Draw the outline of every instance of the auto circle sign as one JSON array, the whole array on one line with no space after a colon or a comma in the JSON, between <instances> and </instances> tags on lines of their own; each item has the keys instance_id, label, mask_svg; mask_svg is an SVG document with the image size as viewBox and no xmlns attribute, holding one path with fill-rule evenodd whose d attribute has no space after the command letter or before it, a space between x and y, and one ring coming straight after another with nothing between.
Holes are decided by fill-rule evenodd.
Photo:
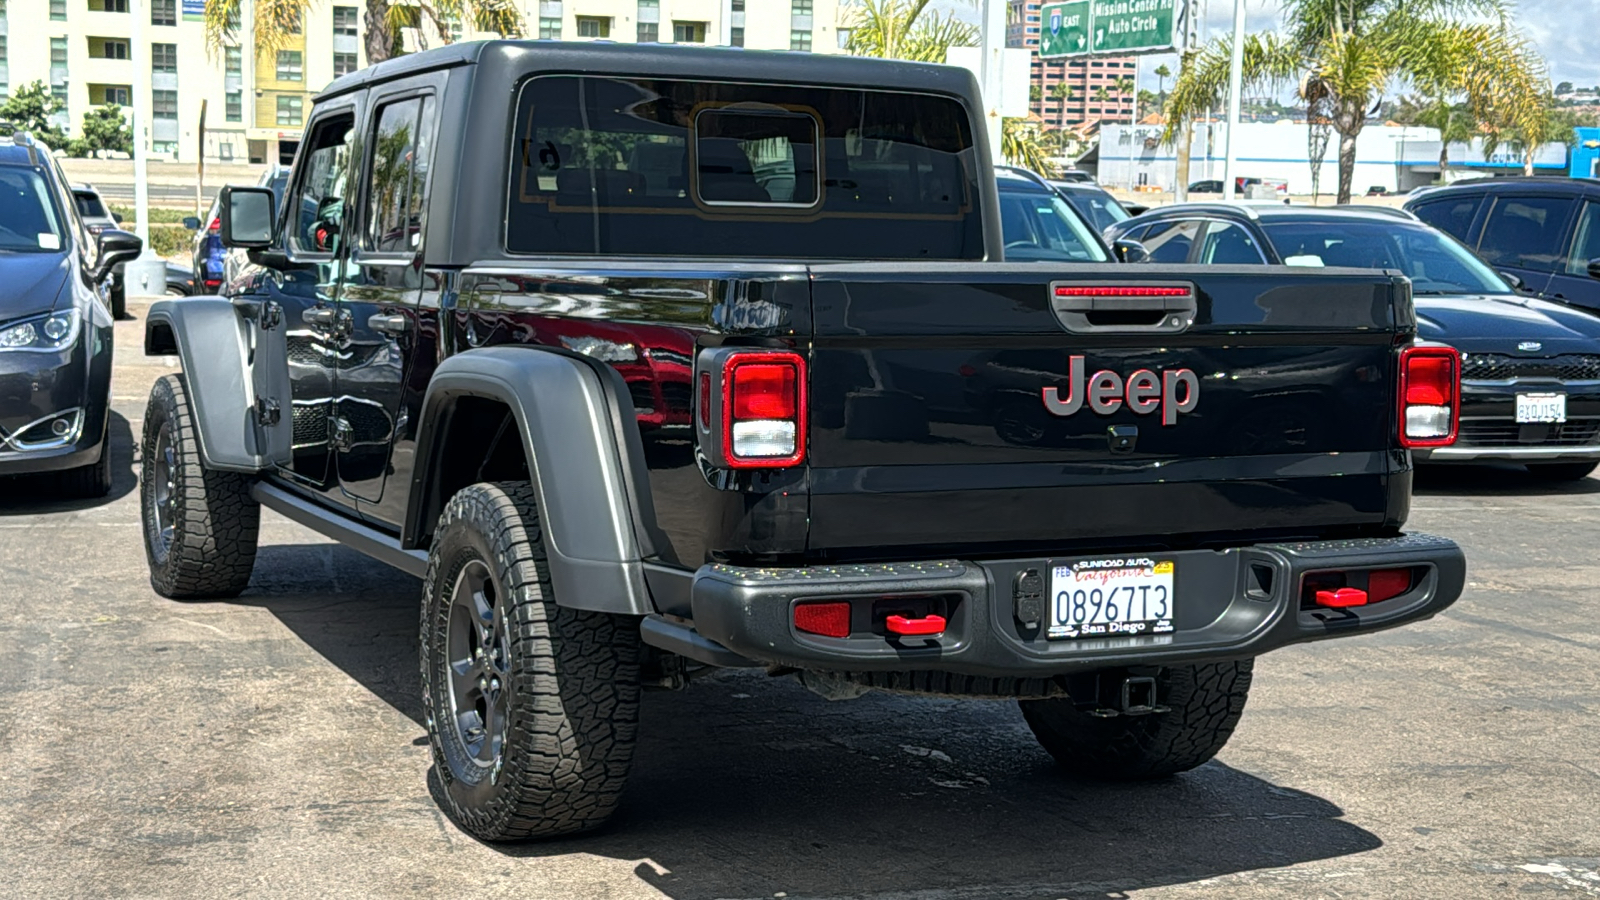
<instances>
[{"instance_id":1,"label":"auto circle sign","mask_svg":"<svg viewBox=\"0 0 1600 900\"><path fill-rule=\"evenodd\" d=\"M1179 15L1176 0L1068 0L1044 5L1041 11L1046 26L1041 35L1039 54L1042 59L1099 54L1127 54L1169 52L1177 46Z\"/></svg>"}]
</instances>

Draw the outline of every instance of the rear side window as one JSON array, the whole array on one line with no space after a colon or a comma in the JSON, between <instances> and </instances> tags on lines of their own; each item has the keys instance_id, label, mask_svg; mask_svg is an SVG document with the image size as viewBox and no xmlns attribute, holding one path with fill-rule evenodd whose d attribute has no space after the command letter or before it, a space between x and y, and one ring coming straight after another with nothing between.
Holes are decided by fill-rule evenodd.
<instances>
[{"instance_id":1,"label":"rear side window","mask_svg":"<svg viewBox=\"0 0 1600 900\"><path fill-rule=\"evenodd\" d=\"M967 112L957 101L943 97L858 90L575 76L544 76L528 80L520 90L510 177L506 243L514 253L870 259L977 259L985 254L974 173L978 169Z\"/></svg>"},{"instance_id":2,"label":"rear side window","mask_svg":"<svg viewBox=\"0 0 1600 900\"><path fill-rule=\"evenodd\" d=\"M1181 221L1156 223L1150 227L1141 241L1150 255L1149 261L1159 263L1168 263L1179 264L1187 262L1190 252L1202 224L1200 220L1179 220Z\"/></svg>"},{"instance_id":3,"label":"rear side window","mask_svg":"<svg viewBox=\"0 0 1600 900\"><path fill-rule=\"evenodd\" d=\"M1468 232L1476 214L1480 201L1479 195L1447 198L1416 204L1411 211L1424 222L1464 242L1468 240Z\"/></svg>"},{"instance_id":4,"label":"rear side window","mask_svg":"<svg viewBox=\"0 0 1600 900\"><path fill-rule=\"evenodd\" d=\"M110 218L110 215L96 194L87 192L75 192L74 197L79 214L84 217Z\"/></svg>"},{"instance_id":5,"label":"rear side window","mask_svg":"<svg viewBox=\"0 0 1600 900\"><path fill-rule=\"evenodd\" d=\"M1263 265L1266 261L1256 242L1244 228L1234 223L1213 222L1209 225L1200 262L1207 264L1230 264Z\"/></svg>"},{"instance_id":6,"label":"rear side window","mask_svg":"<svg viewBox=\"0 0 1600 900\"><path fill-rule=\"evenodd\" d=\"M433 99L429 96L412 98L379 108L377 128L372 144L372 157L369 175L366 248L379 253L408 253L419 249L421 238L424 192L431 155Z\"/></svg>"},{"instance_id":7,"label":"rear side window","mask_svg":"<svg viewBox=\"0 0 1600 900\"><path fill-rule=\"evenodd\" d=\"M1589 261L1600 260L1600 203L1589 201L1584 203L1584 208L1577 227L1572 251L1569 255L1566 270L1567 274L1587 275Z\"/></svg>"},{"instance_id":8,"label":"rear side window","mask_svg":"<svg viewBox=\"0 0 1600 900\"><path fill-rule=\"evenodd\" d=\"M1479 245L1479 255L1491 265L1552 272L1557 270L1564 255L1565 227L1574 205L1574 199L1558 197L1525 197L1503 196L1497 198L1489 213Z\"/></svg>"}]
</instances>

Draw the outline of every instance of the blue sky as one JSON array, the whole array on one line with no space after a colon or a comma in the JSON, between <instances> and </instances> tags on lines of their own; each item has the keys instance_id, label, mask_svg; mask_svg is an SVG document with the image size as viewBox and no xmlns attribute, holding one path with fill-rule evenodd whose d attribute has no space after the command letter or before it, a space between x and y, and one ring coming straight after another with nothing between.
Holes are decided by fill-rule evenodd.
<instances>
[{"instance_id":1,"label":"blue sky","mask_svg":"<svg viewBox=\"0 0 1600 900\"><path fill-rule=\"evenodd\" d=\"M1600 0L1521 0L1515 5L1516 21L1547 60L1553 82L1570 81L1579 87L1600 85ZM1202 37L1224 34L1231 30L1233 3L1229 0L1202 0L1204 15ZM1279 4L1274 0L1246 0L1246 27L1248 31L1268 30L1277 26ZM1139 81L1140 89L1156 90L1158 80L1153 71L1164 63L1176 72L1176 56L1151 55L1141 59ZM935 0L938 7L954 11L963 18L977 22L979 15L977 4L953 0Z\"/></svg>"}]
</instances>

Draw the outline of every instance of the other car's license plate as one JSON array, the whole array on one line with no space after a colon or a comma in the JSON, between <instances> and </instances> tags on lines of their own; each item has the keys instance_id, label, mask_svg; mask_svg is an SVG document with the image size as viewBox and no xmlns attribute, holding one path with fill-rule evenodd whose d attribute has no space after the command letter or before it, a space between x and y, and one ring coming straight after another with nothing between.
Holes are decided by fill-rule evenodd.
<instances>
[{"instance_id":1,"label":"other car's license plate","mask_svg":"<svg viewBox=\"0 0 1600 900\"><path fill-rule=\"evenodd\" d=\"M1112 558L1083 560L1051 566L1051 616L1046 638L1057 639L1172 633L1175 602L1173 562L1146 558Z\"/></svg>"},{"instance_id":2,"label":"other car's license plate","mask_svg":"<svg viewBox=\"0 0 1600 900\"><path fill-rule=\"evenodd\" d=\"M1520 424L1533 423L1564 423L1566 419L1566 395L1561 393L1519 393L1516 397L1516 422Z\"/></svg>"}]
</instances>

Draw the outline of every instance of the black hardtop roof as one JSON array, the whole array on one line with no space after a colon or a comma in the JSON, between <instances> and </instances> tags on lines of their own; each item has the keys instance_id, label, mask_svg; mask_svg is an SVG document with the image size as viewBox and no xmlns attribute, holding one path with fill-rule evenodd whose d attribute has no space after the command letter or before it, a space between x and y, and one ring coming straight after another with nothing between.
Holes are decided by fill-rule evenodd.
<instances>
[{"instance_id":1,"label":"black hardtop roof","mask_svg":"<svg viewBox=\"0 0 1600 900\"><path fill-rule=\"evenodd\" d=\"M957 67L841 55L668 44L643 44L600 42L561 42L541 40L495 40L459 43L395 58L337 79L318 95L318 100L412 74L467 65L479 65L514 73L513 81L536 73L571 73L765 82L898 91L932 92L975 98L978 86L970 71Z\"/></svg>"}]
</instances>

